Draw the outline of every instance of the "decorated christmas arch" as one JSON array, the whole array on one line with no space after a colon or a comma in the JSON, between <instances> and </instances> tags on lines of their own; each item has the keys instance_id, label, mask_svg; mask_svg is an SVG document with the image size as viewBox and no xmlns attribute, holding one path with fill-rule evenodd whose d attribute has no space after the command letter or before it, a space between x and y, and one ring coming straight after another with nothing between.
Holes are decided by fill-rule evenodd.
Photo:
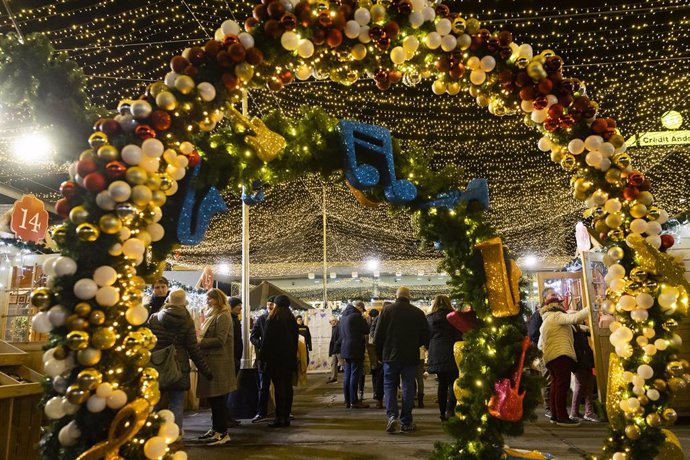
<instances>
[{"instance_id":1,"label":"decorated christmas arch","mask_svg":"<svg viewBox=\"0 0 690 460\"><path fill-rule=\"evenodd\" d=\"M617 349L612 374L619 378L607 404L611 431L603 450L604 459L651 459L670 442L662 426L676 420L669 401L690 379L688 364L675 356L681 339L674 332L678 319L687 312L689 287L680 265L664 251L673 245L673 238L662 233L668 214L655 206L648 179L634 168L614 119L600 117L582 82L563 75L563 60L549 49L536 55L528 44L517 45L509 31L489 31L476 18L463 18L444 5L420 0L394 0L385 2L265 0L243 24L226 20L211 39L170 59L171 71L137 99L120 101L117 115L97 121L87 147L73 164L56 209L66 220L52 231L62 254L44 265L51 287L34 291L31 302L41 310L34 319L34 329L51 333L51 344L43 358L48 379L43 407L52 424L40 444L44 458L186 458L170 446L179 433L170 412L151 412L160 397L156 371L147 365L156 339L145 325L148 312L142 304L143 285L157 274L174 245L200 242L213 214L226 209L217 189L235 189L249 205L263 201L263 188L313 171L330 179L336 172L365 207L383 201L413 215L421 239L439 248L455 299L466 308L451 320L466 333L456 348L461 374L454 387L460 403L447 428L456 441L436 446L435 457L456 459L501 458L504 435L520 435L524 420L533 417L539 394L539 379L527 374L516 380L524 362L531 363L538 352L523 341L526 330L518 289L519 271L481 212L489 205L487 183L479 178L461 185L455 167L434 168L431 153L413 145L403 151L385 128L333 118L319 108L305 107L296 118L276 111L259 120L233 108L254 88L266 86L275 92L296 79L329 79L349 86L362 78L373 79L379 89L431 79L434 94L467 92L494 115L523 114L526 124L542 134L537 147L572 174L573 198L584 202L592 233L606 248L608 290L604 310L616 316L611 340ZM523 402L511 411L502 397L511 385L527 392Z\"/></svg>"}]
</instances>

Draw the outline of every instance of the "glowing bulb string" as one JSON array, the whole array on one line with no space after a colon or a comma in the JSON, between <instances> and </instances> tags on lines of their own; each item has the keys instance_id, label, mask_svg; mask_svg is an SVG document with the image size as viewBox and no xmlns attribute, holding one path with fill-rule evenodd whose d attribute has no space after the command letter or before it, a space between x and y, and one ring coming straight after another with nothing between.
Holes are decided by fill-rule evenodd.
<instances>
[{"instance_id":1,"label":"glowing bulb string","mask_svg":"<svg viewBox=\"0 0 690 460\"><path fill-rule=\"evenodd\" d=\"M675 10L690 9L690 5L681 5L673 6L662 7L664 6L632 9L622 9L591 11L576 13L568 13L549 15L541 15L525 17L518 17L502 19L483 19L482 22L487 24L498 23L503 23L534 20L539 19L553 19L565 17L570 18L574 17L610 15L615 14L641 12L649 12L653 13L664 12Z\"/></svg>"},{"instance_id":2,"label":"glowing bulb string","mask_svg":"<svg viewBox=\"0 0 690 460\"><path fill-rule=\"evenodd\" d=\"M182 2L194 19L198 24L202 31L206 34L207 38L211 39L211 36L207 30L199 20L192 9L189 6L186 1L187 0L182 0Z\"/></svg>"},{"instance_id":3,"label":"glowing bulb string","mask_svg":"<svg viewBox=\"0 0 690 460\"><path fill-rule=\"evenodd\" d=\"M62 52L96 50L100 50L131 47L141 46L145 47L153 45L168 44L180 43L197 42L204 40L204 37L192 37L193 38L167 40L163 41L142 42L119 44L83 47L63 48L59 48L55 51Z\"/></svg>"},{"instance_id":4,"label":"glowing bulb string","mask_svg":"<svg viewBox=\"0 0 690 460\"><path fill-rule=\"evenodd\" d=\"M18 24L15 19L13 14L7 2L7 0L2 0L2 2L8 14L9 18L13 25L17 33L19 40L19 42L23 44L24 42L24 38L21 30Z\"/></svg>"}]
</instances>

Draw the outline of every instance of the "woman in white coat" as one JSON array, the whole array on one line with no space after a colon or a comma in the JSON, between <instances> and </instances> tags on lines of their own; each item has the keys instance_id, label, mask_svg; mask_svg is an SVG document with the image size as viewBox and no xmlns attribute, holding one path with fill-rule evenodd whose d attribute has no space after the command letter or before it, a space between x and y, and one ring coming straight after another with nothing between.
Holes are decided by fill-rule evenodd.
<instances>
[{"instance_id":1,"label":"woman in white coat","mask_svg":"<svg viewBox=\"0 0 690 460\"><path fill-rule=\"evenodd\" d=\"M566 408L567 402L567 394L570 383L570 376L576 362L576 356L573 337L572 325L582 322L589 315L589 307L573 314L568 314L564 308L562 298L554 292L546 300L544 305L539 312L544 320L540 329L540 337L538 346L542 351L544 360L552 378L550 400L552 415L551 421L560 426L574 426L579 425L579 421L570 420Z\"/></svg>"}]
</instances>

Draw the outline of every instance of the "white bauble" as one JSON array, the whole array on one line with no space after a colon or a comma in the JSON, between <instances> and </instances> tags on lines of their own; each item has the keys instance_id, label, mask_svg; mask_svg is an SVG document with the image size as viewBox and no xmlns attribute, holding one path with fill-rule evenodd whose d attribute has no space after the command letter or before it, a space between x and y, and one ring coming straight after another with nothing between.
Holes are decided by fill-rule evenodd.
<instances>
[{"instance_id":1,"label":"white bauble","mask_svg":"<svg viewBox=\"0 0 690 460\"><path fill-rule=\"evenodd\" d=\"M641 387L645 385L645 379L644 379L638 375L633 375L631 383L634 385L632 386Z\"/></svg>"},{"instance_id":2,"label":"white bauble","mask_svg":"<svg viewBox=\"0 0 690 460\"><path fill-rule=\"evenodd\" d=\"M160 167L160 158L144 156L139 164L139 166L149 173L154 173L158 171Z\"/></svg>"},{"instance_id":3,"label":"white bauble","mask_svg":"<svg viewBox=\"0 0 690 460\"><path fill-rule=\"evenodd\" d=\"M617 355L623 358L629 358L633 355L633 350L630 344L625 344L619 345L615 347L615 351Z\"/></svg>"},{"instance_id":4,"label":"white bauble","mask_svg":"<svg viewBox=\"0 0 690 460\"><path fill-rule=\"evenodd\" d=\"M625 290L626 286L626 282L622 279L614 279L609 284L609 288L613 291L617 293L621 293Z\"/></svg>"},{"instance_id":5,"label":"white bauble","mask_svg":"<svg viewBox=\"0 0 690 460\"><path fill-rule=\"evenodd\" d=\"M472 40L471 36L468 34L463 34L458 37L458 47L464 50L468 49L471 46Z\"/></svg>"},{"instance_id":6,"label":"white bauble","mask_svg":"<svg viewBox=\"0 0 690 460\"><path fill-rule=\"evenodd\" d=\"M648 389L646 395L647 393L647 397L652 401L657 401L660 397L660 393L658 390L654 389Z\"/></svg>"},{"instance_id":7,"label":"white bauble","mask_svg":"<svg viewBox=\"0 0 690 460\"><path fill-rule=\"evenodd\" d=\"M122 250L124 255L129 258L134 259L141 255L143 255L145 251L145 246L143 241L139 239L135 238L131 238L126 240L123 244Z\"/></svg>"},{"instance_id":8,"label":"white bauble","mask_svg":"<svg viewBox=\"0 0 690 460\"><path fill-rule=\"evenodd\" d=\"M409 15L408 19L411 27L415 29L416 29L422 26L424 22L424 16L422 12L420 11L414 11Z\"/></svg>"},{"instance_id":9,"label":"white bauble","mask_svg":"<svg viewBox=\"0 0 690 460\"><path fill-rule=\"evenodd\" d=\"M598 168L602 171L607 171L611 166L611 160L608 158L603 158Z\"/></svg>"},{"instance_id":10,"label":"white bauble","mask_svg":"<svg viewBox=\"0 0 690 460\"><path fill-rule=\"evenodd\" d=\"M620 279L624 277L626 273L625 269L622 265L618 264L614 264L609 267L607 275L608 275L613 279Z\"/></svg>"},{"instance_id":11,"label":"white bauble","mask_svg":"<svg viewBox=\"0 0 690 460\"><path fill-rule=\"evenodd\" d=\"M446 18L443 18L436 22L436 31L442 36L444 36L450 34L452 27L450 20Z\"/></svg>"},{"instance_id":12,"label":"white bauble","mask_svg":"<svg viewBox=\"0 0 690 460\"><path fill-rule=\"evenodd\" d=\"M224 40L225 35L222 30L222 28L219 28L215 30L214 34L214 38L216 41L223 42ZM169 85L167 86L171 86L173 85Z\"/></svg>"},{"instance_id":13,"label":"white bauble","mask_svg":"<svg viewBox=\"0 0 690 460\"><path fill-rule=\"evenodd\" d=\"M130 108L131 113L135 119L142 119L146 118L150 115L152 111L152 107L150 103L144 100L136 100L131 103Z\"/></svg>"},{"instance_id":14,"label":"white bauble","mask_svg":"<svg viewBox=\"0 0 690 460\"><path fill-rule=\"evenodd\" d=\"M633 336L632 330L624 326L620 326L612 332L609 339L612 345L617 346L623 345L628 343L632 340Z\"/></svg>"},{"instance_id":15,"label":"white bauble","mask_svg":"<svg viewBox=\"0 0 690 460\"><path fill-rule=\"evenodd\" d=\"M646 364L641 364L643 365L638 366L637 373L639 376L646 380L648 380L652 378L654 374L653 368L650 366Z\"/></svg>"},{"instance_id":16,"label":"white bauble","mask_svg":"<svg viewBox=\"0 0 690 460\"><path fill-rule=\"evenodd\" d=\"M297 69L296 74L295 74L298 80L304 81L309 79L312 75L313 69L309 66L305 64L301 64ZM354 46L358 46L360 45L356 45ZM366 50L365 48L365 52L366 54Z\"/></svg>"},{"instance_id":17,"label":"white bauble","mask_svg":"<svg viewBox=\"0 0 690 460\"><path fill-rule=\"evenodd\" d=\"M435 9L429 6L422 8L422 13L424 20L424 21L429 22L433 21L435 19L436 15Z\"/></svg>"},{"instance_id":18,"label":"white bauble","mask_svg":"<svg viewBox=\"0 0 690 460\"><path fill-rule=\"evenodd\" d=\"M141 160L143 156L142 150L139 146L132 144L127 144L121 151L122 160L131 165L138 165Z\"/></svg>"},{"instance_id":19,"label":"white bauble","mask_svg":"<svg viewBox=\"0 0 690 460\"><path fill-rule=\"evenodd\" d=\"M132 190L131 186L127 182L120 180L111 183L108 188L108 191L112 199L117 202L125 202L130 198Z\"/></svg>"},{"instance_id":20,"label":"white bauble","mask_svg":"<svg viewBox=\"0 0 690 460\"><path fill-rule=\"evenodd\" d=\"M165 232L163 226L157 223L152 223L147 226L147 230L151 237L152 241L157 242L155 241L160 241L164 236Z\"/></svg>"},{"instance_id":21,"label":"white bauble","mask_svg":"<svg viewBox=\"0 0 690 460\"><path fill-rule=\"evenodd\" d=\"M53 327L52 323L50 321L48 314L45 312L37 312L32 318L32 329L39 333L47 333L51 331Z\"/></svg>"},{"instance_id":22,"label":"white bauble","mask_svg":"<svg viewBox=\"0 0 690 460\"><path fill-rule=\"evenodd\" d=\"M371 19L371 13L367 8L361 7L354 11L354 19L359 25L364 26L369 23Z\"/></svg>"},{"instance_id":23,"label":"white bauble","mask_svg":"<svg viewBox=\"0 0 690 460\"><path fill-rule=\"evenodd\" d=\"M547 101L547 108L548 108L557 103L558 103L558 97L552 94L548 94L546 97Z\"/></svg>"},{"instance_id":24,"label":"white bauble","mask_svg":"<svg viewBox=\"0 0 690 460\"><path fill-rule=\"evenodd\" d=\"M45 415L49 418L55 420L59 419L65 416L65 413L62 406L62 397L55 396L48 400L44 408Z\"/></svg>"},{"instance_id":25,"label":"white bauble","mask_svg":"<svg viewBox=\"0 0 690 460\"><path fill-rule=\"evenodd\" d=\"M118 390L113 390L111 394L106 399L106 403L109 408L114 409L119 409L124 406L127 402L127 395L124 391L117 389Z\"/></svg>"},{"instance_id":26,"label":"white bauble","mask_svg":"<svg viewBox=\"0 0 690 460\"><path fill-rule=\"evenodd\" d=\"M526 57L531 60L533 57L533 49L531 45L527 44L523 44L518 46L517 55Z\"/></svg>"},{"instance_id":27,"label":"white bauble","mask_svg":"<svg viewBox=\"0 0 690 460\"><path fill-rule=\"evenodd\" d=\"M66 360L59 360L52 358L44 362L44 370L47 375L52 378L56 377L60 375L67 370L67 365Z\"/></svg>"},{"instance_id":28,"label":"white bauble","mask_svg":"<svg viewBox=\"0 0 690 460\"><path fill-rule=\"evenodd\" d=\"M72 404L67 398L63 397L62 400L62 407L65 414L66 415L73 415L77 413L81 407L81 405L77 404Z\"/></svg>"},{"instance_id":29,"label":"white bauble","mask_svg":"<svg viewBox=\"0 0 690 460\"><path fill-rule=\"evenodd\" d=\"M360 33L358 39L361 43L366 44L371 42L371 38L369 34L369 27L367 26L362 26L360 30Z\"/></svg>"},{"instance_id":30,"label":"white bauble","mask_svg":"<svg viewBox=\"0 0 690 460\"><path fill-rule=\"evenodd\" d=\"M442 37L441 42L441 47L443 51L448 52L453 51L457 46L457 39L452 35L446 35Z\"/></svg>"},{"instance_id":31,"label":"white bauble","mask_svg":"<svg viewBox=\"0 0 690 460\"><path fill-rule=\"evenodd\" d=\"M77 270L77 264L72 258L65 256L60 256L54 261L53 267L56 276L69 276L75 274Z\"/></svg>"},{"instance_id":32,"label":"white bauble","mask_svg":"<svg viewBox=\"0 0 690 460\"><path fill-rule=\"evenodd\" d=\"M586 149L590 151L597 150L599 149L603 142L603 138L601 136L595 135L590 135L585 139L584 144Z\"/></svg>"},{"instance_id":33,"label":"white bauble","mask_svg":"<svg viewBox=\"0 0 690 460\"><path fill-rule=\"evenodd\" d=\"M616 198L615 198L607 200L604 206L604 209L607 213L612 214L620 211L622 208L621 202Z\"/></svg>"},{"instance_id":34,"label":"white bauble","mask_svg":"<svg viewBox=\"0 0 690 460\"><path fill-rule=\"evenodd\" d=\"M182 179L183 178L185 174L185 170L181 168L177 168L177 167L171 164L169 164L166 168L166 173L171 177L177 181Z\"/></svg>"},{"instance_id":35,"label":"white bauble","mask_svg":"<svg viewBox=\"0 0 690 460\"><path fill-rule=\"evenodd\" d=\"M223 33L227 35L228 34L238 35L240 33L241 29L239 24L235 21L231 19L228 19L221 24L221 29Z\"/></svg>"},{"instance_id":36,"label":"white bauble","mask_svg":"<svg viewBox=\"0 0 690 460\"><path fill-rule=\"evenodd\" d=\"M634 386L632 390L633 393L638 396L643 395L645 392L645 390L643 386Z\"/></svg>"},{"instance_id":37,"label":"white bauble","mask_svg":"<svg viewBox=\"0 0 690 460\"><path fill-rule=\"evenodd\" d=\"M184 451L178 451L174 453L172 457L172 460L188 460L188 456L186 452Z\"/></svg>"},{"instance_id":38,"label":"white bauble","mask_svg":"<svg viewBox=\"0 0 690 460\"><path fill-rule=\"evenodd\" d=\"M160 436L155 436L147 440L144 445L144 455L149 459L157 459L162 457L165 454L167 447L166 439Z\"/></svg>"},{"instance_id":39,"label":"white bauble","mask_svg":"<svg viewBox=\"0 0 690 460\"><path fill-rule=\"evenodd\" d=\"M163 153L165 149L163 143L159 139L153 138L149 138L144 140L141 146L142 153L146 156L155 158L159 158Z\"/></svg>"},{"instance_id":40,"label":"white bauble","mask_svg":"<svg viewBox=\"0 0 690 460\"><path fill-rule=\"evenodd\" d=\"M595 150L596 151L591 151L586 155L585 159L586 163L590 166L597 167L599 166L603 158L600 152Z\"/></svg>"},{"instance_id":41,"label":"white bauble","mask_svg":"<svg viewBox=\"0 0 690 460\"><path fill-rule=\"evenodd\" d=\"M169 72L165 75L164 82L169 88L173 88L175 80L181 75L173 71L170 72Z\"/></svg>"},{"instance_id":42,"label":"white bauble","mask_svg":"<svg viewBox=\"0 0 690 460\"><path fill-rule=\"evenodd\" d=\"M157 412L158 416L162 418L165 422L170 423L174 423L175 421L175 417L173 412L167 409L165 409Z\"/></svg>"},{"instance_id":43,"label":"white bauble","mask_svg":"<svg viewBox=\"0 0 690 460\"><path fill-rule=\"evenodd\" d=\"M657 352L657 348L652 344L649 344L642 347L646 355L650 356L654 356Z\"/></svg>"},{"instance_id":44,"label":"white bauble","mask_svg":"<svg viewBox=\"0 0 690 460\"><path fill-rule=\"evenodd\" d=\"M475 85L479 85L483 84L486 80L486 74L484 71L480 70L473 70L470 74L470 81Z\"/></svg>"},{"instance_id":45,"label":"white bauble","mask_svg":"<svg viewBox=\"0 0 690 460\"><path fill-rule=\"evenodd\" d=\"M169 444L177 440L180 434L180 430L177 424L173 423L168 423L166 422L161 425L159 429L158 435L164 438L167 444Z\"/></svg>"},{"instance_id":46,"label":"white bauble","mask_svg":"<svg viewBox=\"0 0 690 460\"><path fill-rule=\"evenodd\" d=\"M255 41L252 35L246 32L241 32L238 36L240 42L245 49L249 49L254 47L255 45Z\"/></svg>"},{"instance_id":47,"label":"white bauble","mask_svg":"<svg viewBox=\"0 0 690 460\"><path fill-rule=\"evenodd\" d=\"M406 54L402 46L397 46L392 49L390 53L390 58L393 63L397 65L399 65L405 62L406 58Z\"/></svg>"},{"instance_id":48,"label":"white bauble","mask_svg":"<svg viewBox=\"0 0 690 460\"><path fill-rule=\"evenodd\" d=\"M663 209L660 209L659 212L659 218L656 219L656 223L657 222L663 225L663 224L667 222L669 218L669 215L667 211Z\"/></svg>"},{"instance_id":49,"label":"white bauble","mask_svg":"<svg viewBox=\"0 0 690 460\"><path fill-rule=\"evenodd\" d=\"M415 36L409 35L403 39L402 46L405 51L407 58L411 57L417 50L419 46L419 40Z\"/></svg>"},{"instance_id":50,"label":"white bauble","mask_svg":"<svg viewBox=\"0 0 690 460\"><path fill-rule=\"evenodd\" d=\"M634 219L630 224L630 230L631 232L641 234L646 232L647 230L647 221L644 219Z\"/></svg>"},{"instance_id":51,"label":"white bauble","mask_svg":"<svg viewBox=\"0 0 690 460\"><path fill-rule=\"evenodd\" d=\"M539 139L538 143L538 147L540 151L545 152L549 151L553 148L553 144L550 139L546 136L544 136Z\"/></svg>"},{"instance_id":52,"label":"white bauble","mask_svg":"<svg viewBox=\"0 0 690 460\"><path fill-rule=\"evenodd\" d=\"M51 276L56 276L56 273L54 268L54 264L56 260L57 260L59 256L50 256L43 262L42 267L43 273L44 273L48 276L53 277Z\"/></svg>"},{"instance_id":53,"label":"white bauble","mask_svg":"<svg viewBox=\"0 0 690 460\"><path fill-rule=\"evenodd\" d=\"M467 61L466 65L469 70L480 70L481 68L481 61L478 57L474 56L471 56Z\"/></svg>"},{"instance_id":54,"label":"white bauble","mask_svg":"<svg viewBox=\"0 0 690 460\"><path fill-rule=\"evenodd\" d=\"M96 413L103 411L106 407L106 399L97 395L91 395L87 401L87 408L89 412Z\"/></svg>"},{"instance_id":55,"label":"white bauble","mask_svg":"<svg viewBox=\"0 0 690 460\"><path fill-rule=\"evenodd\" d=\"M436 49L441 45L441 41L442 39L441 35L436 32L431 32L424 38L424 42L427 48L432 49Z\"/></svg>"},{"instance_id":56,"label":"white bauble","mask_svg":"<svg viewBox=\"0 0 690 460\"><path fill-rule=\"evenodd\" d=\"M73 291L76 297L82 300L86 300L91 299L95 296L98 290L98 286L93 279L89 278L82 278L75 283L73 287Z\"/></svg>"},{"instance_id":57,"label":"white bauble","mask_svg":"<svg viewBox=\"0 0 690 460\"><path fill-rule=\"evenodd\" d=\"M485 56L481 59L481 69L485 72L490 72L495 69L496 63L495 58L489 55Z\"/></svg>"},{"instance_id":58,"label":"white bauble","mask_svg":"<svg viewBox=\"0 0 690 460\"><path fill-rule=\"evenodd\" d=\"M612 143L607 142L603 142L599 148L598 150L602 153L603 156L607 158L611 157L614 153L615 152L615 148Z\"/></svg>"},{"instance_id":59,"label":"white bauble","mask_svg":"<svg viewBox=\"0 0 690 460\"><path fill-rule=\"evenodd\" d=\"M647 293L641 293L636 296L636 301L638 308L644 309L648 309L652 307L654 303L654 297Z\"/></svg>"},{"instance_id":60,"label":"white bauble","mask_svg":"<svg viewBox=\"0 0 690 460\"><path fill-rule=\"evenodd\" d=\"M118 303L120 297L118 289L112 286L105 286L98 289L95 297L98 304L104 307L111 307Z\"/></svg>"},{"instance_id":61,"label":"white bauble","mask_svg":"<svg viewBox=\"0 0 690 460\"><path fill-rule=\"evenodd\" d=\"M104 265L98 268L94 271L93 278L96 283L100 286L110 286L114 284L117 280L117 272L113 267Z\"/></svg>"},{"instance_id":62,"label":"white bauble","mask_svg":"<svg viewBox=\"0 0 690 460\"><path fill-rule=\"evenodd\" d=\"M113 388L111 384L107 382L102 382L104 383L99 384L97 388L96 389L96 395L99 397L104 398L104 399L109 397L113 392Z\"/></svg>"},{"instance_id":63,"label":"white bauble","mask_svg":"<svg viewBox=\"0 0 690 460\"><path fill-rule=\"evenodd\" d=\"M355 20L351 20L346 23L345 28L345 34L347 38L354 39L358 38L361 28L360 24Z\"/></svg>"},{"instance_id":64,"label":"white bauble","mask_svg":"<svg viewBox=\"0 0 690 460\"><path fill-rule=\"evenodd\" d=\"M62 306L58 304L50 308L50 309L47 313L48 318L51 324L55 327L59 327L65 324L67 318L70 314L69 310Z\"/></svg>"},{"instance_id":65,"label":"white bauble","mask_svg":"<svg viewBox=\"0 0 690 460\"><path fill-rule=\"evenodd\" d=\"M526 100L522 100L520 104L522 110L525 112L529 113L533 111L534 110L533 103L532 101Z\"/></svg>"},{"instance_id":66,"label":"white bauble","mask_svg":"<svg viewBox=\"0 0 690 460\"><path fill-rule=\"evenodd\" d=\"M635 309L637 305L636 298L630 295L624 295L619 299L618 304L624 311L631 311Z\"/></svg>"},{"instance_id":67,"label":"white bauble","mask_svg":"<svg viewBox=\"0 0 690 460\"><path fill-rule=\"evenodd\" d=\"M313 42L307 39L302 39L299 43L297 50L299 56L305 59L312 57L314 53L315 48Z\"/></svg>"},{"instance_id":68,"label":"white bauble","mask_svg":"<svg viewBox=\"0 0 690 460\"><path fill-rule=\"evenodd\" d=\"M662 229L661 224L658 223L660 222L655 221L651 221L647 223L646 233L649 235L658 235L661 233Z\"/></svg>"},{"instance_id":69,"label":"white bauble","mask_svg":"<svg viewBox=\"0 0 690 460\"><path fill-rule=\"evenodd\" d=\"M660 339L662 338L655 340L654 344L657 349L657 350L662 351L666 350L668 347L668 341L665 339Z\"/></svg>"},{"instance_id":70,"label":"white bauble","mask_svg":"<svg viewBox=\"0 0 690 460\"><path fill-rule=\"evenodd\" d=\"M116 201L112 198L107 190L103 190L96 195L96 203L102 210L110 211L114 210L116 205Z\"/></svg>"},{"instance_id":71,"label":"white bauble","mask_svg":"<svg viewBox=\"0 0 690 460\"><path fill-rule=\"evenodd\" d=\"M293 51L297 49L299 45L300 41L299 36L295 32L287 31L282 34L281 39L281 44L283 48L289 51Z\"/></svg>"},{"instance_id":72,"label":"white bauble","mask_svg":"<svg viewBox=\"0 0 690 460\"><path fill-rule=\"evenodd\" d=\"M58 434L58 440L60 444L65 447L69 447L74 445L77 443L78 437L73 437L70 429L68 425L64 425L60 430Z\"/></svg>"},{"instance_id":73,"label":"white bauble","mask_svg":"<svg viewBox=\"0 0 690 460\"><path fill-rule=\"evenodd\" d=\"M148 310L141 304L134 307L128 309L125 313L126 320L131 324L135 326L138 326L145 323L148 318Z\"/></svg>"},{"instance_id":74,"label":"white bauble","mask_svg":"<svg viewBox=\"0 0 690 460\"><path fill-rule=\"evenodd\" d=\"M536 123L540 124L544 122L546 118L548 113L546 109L541 109L543 110L533 110L530 115L531 120Z\"/></svg>"},{"instance_id":75,"label":"white bauble","mask_svg":"<svg viewBox=\"0 0 690 460\"><path fill-rule=\"evenodd\" d=\"M650 235L645 238L645 241L649 244L656 249L659 249L661 246L661 239L659 235Z\"/></svg>"},{"instance_id":76,"label":"white bauble","mask_svg":"<svg viewBox=\"0 0 690 460\"><path fill-rule=\"evenodd\" d=\"M631 311L631 319L633 319L633 321L640 322L646 321L648 318L648 311L643 309L638 309Z\"/></svg>"}]
</instances>

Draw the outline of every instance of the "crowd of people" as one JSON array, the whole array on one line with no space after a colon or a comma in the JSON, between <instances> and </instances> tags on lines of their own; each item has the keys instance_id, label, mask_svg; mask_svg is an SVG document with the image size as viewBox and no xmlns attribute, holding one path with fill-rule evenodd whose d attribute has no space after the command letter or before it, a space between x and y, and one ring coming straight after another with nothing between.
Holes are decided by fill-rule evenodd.
<instances>
[{"instance_id":1,"label":"crowd of people","mask_svg":"<svg viewBox=\"0 0 690 460\"><path fill-rule=\"evenodd\" d=\"M436 295L428 315L411 303L410 289L402 287L397 290L395 302L386 302L381 310L366 307L362 300L347 305L340 318L332 317L330 322L332 329L329 351L331 370L327 383L337 383L340 366L343 372L343 402L347 409L369 409L371 405L364 402L365 375L370 375L376 409L385 409L386 417L385 431L389 433L416 431L412 414L413 406L424 407L424 377L426 360L428 374L436 374L438 410L442 421L454 416L456 401L452 383L459 377L452 346L463 336L446 318L454 309L446 295ZM191 361L198 371L195 394L206 399L211 409L211 428L197 439L209 445L221 445L230 441L228 429L240 423L231 414L231 395L237 388L244 347L241 322L242 301L214 287L206 293L207 306L199 331L190 315L185 290L179 289L169 290L168 280L162 278L154 283L148 324L158 340L152 356L164 356L168 352L174 352L175 373L170 374L162 359L152 361L161 374L161 403L172 411L179 426L183 429L183 411L186 391L191 389ZM542 293L542 304L529 321L528 332L532 341L543 353L541 368L546 383L543 396L546 416L561 426L577 425L581 420L598 421L593 404L593 356L588 344L586 327L581 324L589 313L587 308L573 314L567 314L561 297L551 288ZM249 338L256 351L255 366L258 372L256 413L251 423L268 421L271 383L274 389L275 416L266 426L273 428L285 428L292 424L293 380L299 364L298 343L302 340L303 353L312 351L311 332L301 316L292 314L289 297L280 295L267 298L266 311L254 320ZM569 415L566 408L571 372L575 375L576 386ZM581 399L585 404L584 416L580 415L579 406Z\"/></svg>"}]
</instances>

